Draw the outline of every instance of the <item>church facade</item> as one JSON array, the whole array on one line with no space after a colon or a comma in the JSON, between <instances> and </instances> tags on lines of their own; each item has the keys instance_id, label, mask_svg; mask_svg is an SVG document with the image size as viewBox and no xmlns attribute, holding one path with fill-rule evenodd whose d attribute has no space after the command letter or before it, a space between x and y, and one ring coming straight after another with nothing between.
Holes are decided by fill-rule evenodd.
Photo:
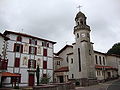
<instances>
[{"instance_id":1,"label":"church facade","mask_svg":"<svg viewBox=\"0 0 120 90\"><path fill-rule=\"evenodd\" d=\"M120 56L114 55L108 55L105 53L103 53L96 51L93 50L93 44L90 40L90 26L87 25L86 21L86 17L81 11L76 15L75 20L76 24L74 28L75 41L76 42L71 45L67 45L61 49L58 53L55 54L54 60L54 64L55 68L54 67L55 72L54 76L56 77L54 78L56 82L67 82L73 80L71 81L76 81L80 83L80 85L83 85L87 83L85 82L89 82L99 80L99 81L106 80L114 78L117 78L120 73Z\"/></svg>"}]
</instances>

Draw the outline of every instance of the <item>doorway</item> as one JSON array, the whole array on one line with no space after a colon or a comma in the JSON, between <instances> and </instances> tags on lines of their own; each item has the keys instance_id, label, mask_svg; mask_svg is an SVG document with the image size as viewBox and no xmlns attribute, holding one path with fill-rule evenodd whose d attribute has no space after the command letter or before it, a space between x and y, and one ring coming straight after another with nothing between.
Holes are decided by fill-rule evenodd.
<instances>
[{"instance_id":1,"label":"doorway","mask_svg":"<svg viewBox=\"0 0 120 90\"><path fill-rule=\"evenodd\" d=\"M29 74L29 80L28 85L30 86L34 86L34 74Z\"/></svg>"},{"instance_id":2,"label":"doorway","mask_svg":"<svg viewBox=\"0 0 120 90\"><path fill-rule=\"evenodd\" d=\"M61 84L62 83L64 82L63 76L59 76L59 80Z\"/></svg>"},{"instance_id":3,"label":"doorway","mask_svg":"<svg viewBox=\"0 0 120 90\"><path fill-rule=\"evenodd\" d=\"M106 72L108 73L108 78L111 78L111 73L110 72Z\"/></svg>"}]
</instances>

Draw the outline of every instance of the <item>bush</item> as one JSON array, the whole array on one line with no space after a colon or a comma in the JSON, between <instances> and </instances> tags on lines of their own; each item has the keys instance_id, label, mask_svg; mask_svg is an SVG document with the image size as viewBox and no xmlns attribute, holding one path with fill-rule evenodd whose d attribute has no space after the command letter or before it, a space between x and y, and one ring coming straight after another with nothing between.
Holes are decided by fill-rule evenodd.
<instances>
[{"instance_id":1,"label":"bush","mask_svg":"<svg viewBox=\"0 0 120 90\"><path fill-rule=\"evenodd\" d=\"M50 80L50 78L44 77L43 76L40 80L40 83L43 84L48 84Z\"/></svg>"},{"instance_id":2,"label":"bush","mask_svg":"<svg viewBox=\"0 0 120 90\"><path fill-rule=\"evenodd\" d=\"M14 86L14 89L19 89L19 86Z\"/></svg>"},{"instance_id":3,"label":"bush","mask_svg":"<svg viewBox=\"0 0 120 90\"><path fill-rule=\"evenodd\" d=\"M49 74L45 77L41 77L40 82L42 84L48 84L50 82L50 78L51 78L49 75Z\"/></svg>"}]
</instances>

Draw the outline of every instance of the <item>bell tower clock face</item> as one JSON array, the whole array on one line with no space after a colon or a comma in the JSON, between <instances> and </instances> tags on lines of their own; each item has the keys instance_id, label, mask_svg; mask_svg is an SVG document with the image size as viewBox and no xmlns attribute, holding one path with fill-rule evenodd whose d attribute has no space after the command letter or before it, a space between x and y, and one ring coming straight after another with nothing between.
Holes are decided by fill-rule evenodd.
<instances>
[{"instance_id":1,"label":"bell tower clock face","mask_svg":"<svg viewBox=\"0 0 120 90\"><path fill-rule=\"evenodd\" d=\"M81 36L84 37L86 36L85 33L82 33Z\"/></svg>"}]
</instances>

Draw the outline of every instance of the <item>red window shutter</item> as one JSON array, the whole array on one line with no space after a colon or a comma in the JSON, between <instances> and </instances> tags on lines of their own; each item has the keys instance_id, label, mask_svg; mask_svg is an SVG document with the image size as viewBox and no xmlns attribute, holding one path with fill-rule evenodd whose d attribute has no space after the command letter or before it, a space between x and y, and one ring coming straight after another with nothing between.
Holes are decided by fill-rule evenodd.
<instances>
[{"instance_id":1,"label":"red window shutter","mask_svg":"<svg viewBox=\"0 0 120 90\"><path fill-rule=\"evenodd\" d=\"M47 56L47 49L43 49L43 56Z\"/></svg>"},{"instance_id":2,"label":"red window shutter","mask_svg":"<svg viewBox=\"0 0 120 90\"><path fill-rule=\"evenodd\" d=\"M23 53L23 45L21 45L21 53Z\"/></svg>"},{"instance_id":3,"label":"red window shutter","mask_svg":"<svg viewBox=\"0 0 120 90\"><path fill-rule=\"evenodd\" d=\"M19 41L19 37L17 37L16 41Z\"/></svg>"},{"instance_id":4,"label":"red window shutter","mask_svg":"<svg viewBox=\"0 0 120 90\"><path fill-rule=\"evenodd\" d=\"M14 50L12 51L16 52L16 43L14 43Z\"/></svg>"},{"instance_id":5,"label":"red window shutter","mask_svg":"<svg viewBox=\"0 0 120 90\"><path fill-rule=\"evenodd\" d=\"M28 68L32 67L31 66L31 60L28 60Z\"/></svg>"},{"instance_id":6,"label":"red window shutter","mask_svg":"<svg viewBox=\"0 0 120 90\"><path fill-rule=\"evenodd\" d=\"M15 65L13 66L18 67L20 66L20 58L15 58Z\"/></svg>"},{"instance_id":7,"label":"red window shutter","mask_svg":"<svg viewBox=\"0 0 120 90\"><path fill-rule=\"evenodd\" d=\"M2 70L4 70L4 60L2 60Z\"/></svg>"},{"instance_id":8,"label":"red window shutter","mask_svg":"<svg viewBox=\"0 0 120 90\"><path fill-rule=\"evenodd\" d=\"M36 60L34 60L34 68L36 68Z\"/></svg>"},{"instance_id":9,"label":"red window shutter","mask_svg":"<svg viewBox=\"0 0 120 90\"><path fill-rule=\"evenodd\" d=\"M18 39L16 40L21 42L22 41L22 37L20 36L19 36L16 38Z\"/></svg>"},{"instance_id":10,"label":"red window shutter","mask_svg":"<svg viewBox=\"0 0 120 90\"><path fill-rule=\"evenodd\" d=\"M35 42L35 45L37 45L37 39Z\"/></svg>"},{"instance_id":11,"label":"red window shutter","mask_svg":"<svg viewBox=\"0 0 120 90\"><path fill-rule=\"evenodd\" d=\"M31 54L31 46L29 46L29 54Z\"/></svg>"},{"instance_id":12,"label":"red window shutter","mask_svg":"<svg viewBox=\"0 0 120 90\"><path fill-rule=\"evenodd\" d=\"M3 65L2 66L4 70L7 70L8 60L3 60Z\"/></svg>"},{"instance_id":13,"label":"red window shutter","mask_svg":"<svg viewBox=\"0 0 120 90\"><path fill-rule=\"evenodd\" d=\"M31 39L29 39L29 44L31 44Z\"/></svg>"},{"instance_id":14,"label":"red window shutter","mask_svg":"<svg viewBox=\"0 0 120 90\"><path fill-rule=\"evenodd\" d=\"M35 55L37 55L37 47L35 47Z\"/></svg>"},{"instance_id":15,"label":"red window shutter","mask_svg":"<svg viewBox=\"0 0 120 90\"><path fill-rule=\"evenodd\" d=\"M43 61L43 69L47 69L47 61Z\"/></svg>"}]
</instances>

